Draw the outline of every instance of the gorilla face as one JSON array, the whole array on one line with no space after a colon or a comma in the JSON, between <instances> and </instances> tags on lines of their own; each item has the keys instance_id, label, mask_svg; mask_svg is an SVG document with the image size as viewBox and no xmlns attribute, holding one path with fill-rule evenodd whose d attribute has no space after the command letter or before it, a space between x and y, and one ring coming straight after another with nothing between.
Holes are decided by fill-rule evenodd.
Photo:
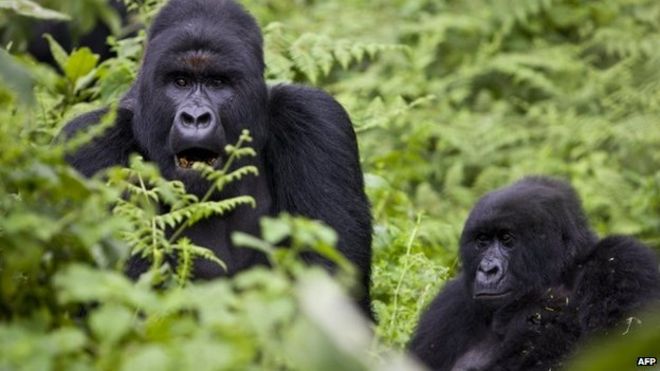
<instances>
[{"instance_id":1,"label":"gorilla face","mask_svg":"<svg viewBox=\"0 0 660 371\"><path fill-rule=\"evenodd\" d=\"M176 0L169 2L159 15L151 29L147 50L137 84L137 108L134 133L149 160L156 162L165 178L183 180L188 191L200 195L204 194L210 186L191 167L196 162L202 162L221 169L226 162L225 146L236 143L242 130L249 129L255 141L251 145L258 151L263 147L265 140L267 105L267 91L263 75L263 61L260 31L253 19L234 3L203 0L192 0L201 5L180 7ZM222 12L214 12L212 7L221 5ZM193 18L196 22L184 22Z\"/></svg>"},{"instance_id":2,"label":"gorilla face","mask_svg":"<svg viewBox=\"0 0 660 371\"><path fill-rule=\"evenodd\" d=\"M557 191L558 185L547 179L533 181L528 180L489 194L479 201L470 214L461 237L461 257L469 288L475 300L495 304L508 302L531 292L552 286L560 282L568 267L572 267L593 245L595 238L587 227L579 207L579 202L572 191L568 192L564 189Z\"/></svg>"},{"instance_id":3,"label":"gorilla face","mask_svg":"<svg viewBox=\"0 0 660 371\"><path fill-rule=\"evenodd\" d=\"M501 230L496 230L492 233L478 232L474 240L479 255L477 259L478 263L476 267L476 272L472 274L474 276L473 293L473 297L478 300L489 300L506 299L515 290L514 281L509 273L509 263L514 245L514 235L509 231L505 229Z\"/></svg>"}]
</instances>

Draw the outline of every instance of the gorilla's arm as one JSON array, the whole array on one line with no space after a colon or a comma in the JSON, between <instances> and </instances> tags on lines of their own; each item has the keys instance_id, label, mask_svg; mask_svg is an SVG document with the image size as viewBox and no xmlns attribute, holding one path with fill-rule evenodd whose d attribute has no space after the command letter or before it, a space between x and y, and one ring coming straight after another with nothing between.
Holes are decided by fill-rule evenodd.
<instances>
[{"instance_id":1,"label":"gorilla's arm","mask_svg":"<svg viewBox=\"0 0 660 371\"><path fill-rule=\"evenodd\" d=\"M66 157L67 161L83 175L90 177L100 170L115 165L127 165L130 154L136 151L137 147L134 140L131 127L132 112L125 108L118 108L114 124L90 142L84 145L75 152ZM81 115L66 125L63 130L62 136L68 139L74 136L80 131L86 130L101 122L108 109L101 109Z\"/></svg>"},{"instance_id":2,"label":"gorilla's arm","mask_svg":"<svg viewBox=\"0 0 660 371\"><path fill-rule=\"evenodd\" d=\"M548 290L539 296L535 294L522 298L508 308L502 308L496 317L494 325L495 331L500 334L501 340L495 355L486 369L495 371L502 370L534 370L543 371L560 368L563 362L572 352L581 336L581 328L577 318L577 310L575 304L569 296L570 292L563 288L553 289ZM513 311L511 319L506 313L500 312ZM501 317L506 318L506 322L498 323Z\"/></svg>"},{"instance_id":3,"label":"gorilla's arm","mask_svg":"<svg viewBox=\"0 0 660 371\"><path fill-rule=\"evenodd\" d=\"M367 291L371 259L371 220L368 201L365 194L356 138L351 121L341 105L326 93L312 88L288 85L279 85L271 88L269 100L270 121L269 126L269 140L265 154L269 180L276 212L286 212L324 221L336 231L339 237L338 248L348 259L356 263L357 267L363 275L363 283ZM310 259L328 265L315 256L311 255Z\"/></svg>"},{"instance_id":4,"label":"gorilla's arm","mask_svg":"<svg viewBox=\"0 0 660 371\"><path fill-rule=\"evenodd\" d=\"M473 339L479 339L479 335L485 332L485 320L483 314L478 314L473 301L468 295L463 277L462 275L447 284L439 295L435 298L418 323L415 334L408 347L412 354L422 360L430 367L435 370L450 370L459 357L472 347L479 345L471 343ZM487 362L490 355L474 353L471 357L476 359L466 361L476 364ZM484 361L477 360L480 356Z\"/></svg>"},{"instance_id":5,"label":"gorilla's arm","mask_svg":"<svg viewBox=\"0 0 660 371\"><path fill-rule=\"evenodd\" d=\"M557 368L566 357L570 356L579 341L592 332L611 328L621 323L621 320L638 311L651 301L660 299L660 282L656 257L652 251L630 237L617 236L604 238L596 246L593 253L583 265L578 267L578 279L574 292L563 299L561 294L553 299L546 295L540 300L531 300L530 303L538 303L517 314L515 319L508 324L508 331L501 350L490 369L499 370L498 365L508 369L544 370Z\"/></svg>"},{"instance_id":6,"label":"gorilla's arm","mask_svg":"<svg viewBox=\"0 0 660 371\"><path fill-rule=\"evenodd\" d=\"M642 305L660 299L660 282L657 259L654 252L632 238L621 236L612 236L603 239L598 243L592 256L584 266L583 276L578 285L575 297L580 301L579 316L584 331L589 332L602 328L610 328L620 322L621 318L641 309Z\"/></svg>"}]
</instances>

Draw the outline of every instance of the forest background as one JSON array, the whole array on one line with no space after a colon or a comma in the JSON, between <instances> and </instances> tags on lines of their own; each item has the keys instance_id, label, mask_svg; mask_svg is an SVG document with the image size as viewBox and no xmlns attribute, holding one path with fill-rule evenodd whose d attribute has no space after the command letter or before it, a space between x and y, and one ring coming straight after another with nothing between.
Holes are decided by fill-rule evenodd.
<instances>
[{"instance_id":1,"label":"forest background","mask_svg":"<svg viewBox=\"0 0 660 371\"><path fill-rule=\"evenodd\" d=\"M332 253L333 232L321 225L292 217L264 220L264 241L238 236L244 244L267 251L276 268L256 268L234 278L205 283L189 283L190 271L158 265L135 286L122 276L122 266L132 249L156 258L173 251L188 258L210 258L205 250L157 236L169 225L197 219L205 212L224 213L238 204L194 206L178 185L161 180L155 169L135 158L130 169L114 169L101 178L83 179L63 162L63 155L94 135L90 133L66 145L52 142L67 121L83 112L117 102L137 75L145 37L142 25L149 23L162 0L125 0L132 12L127 26L106 0L44 1L0 0L0 327L0 370L10 370L281 369L322 370L409 369L413 367L400 351L409 339L421 310L460 268L457 258L458 239L467 214L480 195L531 174L545 174L569 180L580 194L591 224L598 234L631 234L657 250L660 246L660 2L654 0L405 0L246 0L242 1L264 30L268 81L304 83L330 91L349 111L357 133L374 220L373 298L378 324L371 327L352 311L341 289L350 285L350 266L334 280L320 270L303 266L295 257L302 249L312 249L343 263ZM34 35L34 23L44 19L67 19L73 39L104 23L116 36L109 40L117 56L103 62L86 47L70 52L50 43L57 68L35 61L23 52ZM636 356L660 355L660 321L650 320L629 336L614 338L575 369L631 369ZM148 199L191 207L187 213L160 216ZM273 247L288 235L298 248L284 252ZM135 187L136 178L146 185Z\"/></svg>"}]
</instances>

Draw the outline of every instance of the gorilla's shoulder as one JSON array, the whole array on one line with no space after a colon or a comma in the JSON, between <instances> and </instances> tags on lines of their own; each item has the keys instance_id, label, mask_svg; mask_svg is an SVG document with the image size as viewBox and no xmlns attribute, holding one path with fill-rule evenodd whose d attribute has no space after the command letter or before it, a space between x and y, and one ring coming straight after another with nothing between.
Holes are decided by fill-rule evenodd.
<instances>
[{"instance_id":1,"label":"gorilla's shoulder","mask_svg":"<svg viewBox=\"0 0 660 371\"><path fill-rule=\"evenodd\" d=\"M76 133L100 122L104 116L110 111L106 108L102 109L98 109L78 116L67 124L62 130L64 137L68 139Z\"/></svg>"},{"instance_id":2,"label":"gorilla's shoulder","mask_svg":"<svg viewBox=\"0 0 660 371\"><path fill-rule=\"evenodd\" d=\"M114 123L108 130L105 136L131 136L131 124L133 119L135 106L135 88L133 85L128 92L121 98L116 108ZM111 108L105 107L78 116L66 124L62 130L60 136L66 139L70 138L78 132L100 123L110 112Z\"/></svg>"},{"instance_id":3,"label":"gorilla's shoulder","mask_svg":"<svg viewBox=\"0 0 660 371\"><path fill-rule=\"evenodd\" d=\"M115 165L127 165L130 154L138 151L134 138L131 126L133 111L124 107L118 107L114 122L102 132L95 135L90 142L85 144L74 153L68 154L66 158L68 162L85 176L91 176L100 170ZM83 114L67 124L62 130L57 140L67 140L101 123L109 113L109 109L105 108Z\"/></svg>"},{"instance_id":4,"label":"gorilla's shoulder","mask_svg":"<svg viewBox=\"0 0 660 371\"><path fill-rule=\"evenodd\" d=\"M344 132L348 130L352 133L353 131L350 119L343 107L329 94L319 89L298 85L281 84L270 87L269 93L269 109L275 125L285 130L287 125L289 129L303 129L303 125L311 134L316 133L326 135L334 131Z\"/></svg>"},{"instance_id":5,"label":"gorilla's shoulder","mask_svg":"<svg viewBox=\"0 0 660 371\"><path fill-rule=\"evenodd\" d=\"M637 281L634 286L628 286L628 290L647 288L651 288L660 286L660 278L657 255L652 250L633 238L626 236L608 236L597 243L593 254L586 267L586 273L601 278L607 277L611 280L610 284L617 286L624 285L630 285L632 280Z\"/></svg>"},{"instance_id":6,"label":"gorilla's shoulder","mask_svg":"<svg viewBox=\"0 0 660 371\"><path fill-rule=\"evenodd\" d=\"M472 320L471 316L476 314L471 310L475 308L469 305L473 301L466 289L465 275L460 273L457 277L447 282L442 290L433 300L429 305L430 314L423 316L426 322L425 326L428 331L432 331L437 330L438 326L444 327L447 326L455 326L458 321L446 321L447 317L456 319L462 315L468 317Z\"/></svg>"},{"instance_id":7,"label":"gorilla's shoulder","mask_svg":"<svg viewBox=\"0 0 660 371\"><path fill-rule=\"evenodd\" d=\"M628 315L650 305L656 305L660 299L660 276L657 257L653 251L631 237L619 236L611 236L603 239L598 243L591 257L584 266L583 274L578 284L575 297L581 302L580 307L585 321L584 325L589 330L611 327L619 322L622 315Z\"/></svg>"}]
</instances>

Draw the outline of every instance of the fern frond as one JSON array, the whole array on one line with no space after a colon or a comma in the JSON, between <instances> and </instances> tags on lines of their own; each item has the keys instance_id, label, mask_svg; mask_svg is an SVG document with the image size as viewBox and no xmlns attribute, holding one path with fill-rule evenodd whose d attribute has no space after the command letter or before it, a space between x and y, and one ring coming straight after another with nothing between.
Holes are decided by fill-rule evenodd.
<instances>
[{"instance_id":1,"label":"fern frond","mask_svg":"<svg viewBox=\"0 0 660 371\"><path fill-rule=\"evenodd\" d=\"M186 254L191 258L187 264L177 272L177 277L181 279L189 279L192 274L192 262L194 258L201 258L215 263L227 272L227 266L222 260L218 258L212 250L195 245L188 238L181 238L172 246L175 251Z\"/></svg>"},{"instance_id":2,"label":"fern frond","mask_svg":"<svg viewBox=\"0 0 660 371\"><path fill-rule=\"evenodd\" d=\"M241 147L243 148L232 146L227 146L226 151L229 155L235 157L233 158L238 159L246 157L256 157L257 155L256 151L250 147Z\"/></svg>"},{"instance_id":3,"label":"fern frond","mask_svg":"<svg viewBox=\"0 0 660 371\"><path fill-rule=\"evenodd\" d=\"M595 47L603 49L607 55L621 58L626 57L636 57L638 56L651 57L660 55L660 35L645 35L644 31L632 27L624 29L616 28L604 28L597 31L588 47L594 48Z\"/></svg>"},{"instance_id":4,"label":"fern frond","mask_svg":"<svg viewBox=\"0 0 660 371\"><path fill-rule=\"evenodd\" d=\"M178 265L176 271L177 281L180 287L184 286L186 282L192 278L193 261L192 246L191 241L187 238L181 238L178 243L174 245L177 252L177 261Z\"/></svg>"},{"instance_id":5,"label":"fern frond","mask_svg":"<svg viewBox=\"0 0 660 371\"><path fill-rule=\"evenodd\" d=\"M259 174L258 168L255 166L246 166L238 169L230 173L226 174L211 174L207 179L213 182L218 190L223 190L225 185L239 180L248 175L253 175L258 176Z\"/></svg>"},{"instance_id":6,"label":"fern frond","mask_svg":"<svg viewBox=\"0 0 660 371\"><path fill-rule=\"evenodd\" d=\"M529 23L531 18L539 16L543 12L548 10L553 6L554 0L527 0L523 1L511 0L494 0L492 5L489 7L494 13L496 20L506 28L510 28L516 24L525 24Z\"/></svg>"},{"instance_id":7,"label":"fern frond","mask_svg":"<svg viewBox=\"0 0 660 371\"><path fill-rule=\"evenodd\" d=\"M256 207L256 200L251 196L238 196L218 201L209 201L191 205L182 209L176 210L156 217L156 224L160 227L168 226L169 227L174 227L184 222L186 226L191 226L198 222L211 216L222 216L242 205L247 205L251 207Z\"/></svg>"},{"instance_id":8,"label":"fern frond","mask_svg":"<svg viewBox=\"0 0 660 371\"><path fill-rule=\"evenodd\" d=\"M294 39L286 35L286 29L280 22L267 25L264 30L266 43L267 75L268 79L293 81L299 75L311 83L317 83L320 78L328 76L336 64L346 70L351 64L362 62L366 56L373 58L379 53L389 51L399 51L408 50L404 46L396 44L368 43L357 42L349 39L333 39L326 35L313 33L305 33Z\"/></svg>"}]
</instances>

